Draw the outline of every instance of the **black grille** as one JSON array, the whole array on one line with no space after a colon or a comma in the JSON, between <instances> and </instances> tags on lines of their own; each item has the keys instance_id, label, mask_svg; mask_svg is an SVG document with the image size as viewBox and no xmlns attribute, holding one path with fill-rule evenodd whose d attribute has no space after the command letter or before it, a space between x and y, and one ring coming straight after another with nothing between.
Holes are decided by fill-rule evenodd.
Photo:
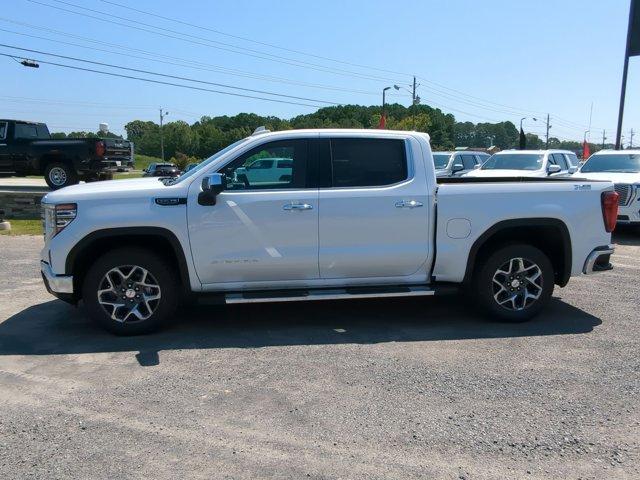
<instances>
[{"instance_id":1,"label":"black grille","mask_svg":"<svg viewBox=\"0 0 640 480\"><path fill-rule=\"evenodd\" d=\"M614 187L615 191L619 194L619 202L618 202L620 206L626 206L629 202L632 193L632 189L631 185L627 184L615 184Z\"/></svg>"}]
</instances>

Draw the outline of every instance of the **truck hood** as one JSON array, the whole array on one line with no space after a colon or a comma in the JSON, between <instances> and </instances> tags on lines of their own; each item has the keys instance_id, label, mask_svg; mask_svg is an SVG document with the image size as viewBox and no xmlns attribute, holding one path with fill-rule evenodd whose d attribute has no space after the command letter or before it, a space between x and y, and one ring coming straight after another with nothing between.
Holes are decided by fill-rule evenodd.
<instances>
[{"instance_id":1,"label":"truck hood","mask_svg":"<svg viewBox=\"0 0 640 480\"><path fill-rule=\"evenodd\" d=\"M578 178L590 180L604 180L611 181L618 184L623 183L631 184L634 183L640 183L640 173L630 173L608 172L598 172L586 173L576 172L573 176L574 178Z\"/></svg>"},{"instance_id":2,"label":"truck hood","mask_svg":"<svg viewBox=\"0 0 640 480\"><path fill-rule=\"evenodd\" d=\"M106 199L147 196L151 196L157 193L163 193L174 192L178 186L167 187L160 181L158 177L149 177L147 178L141 178L122 180L101 181L72 185L49 193L43 198L43 202L50 203L72 202L99 197ZM184 187L180 186L181 191Z\"/></svg>"},{"instance_id":3,"label":"truck hood","mask_svg":"<svg viewBox=\"0 0 640 480\"><path fill-rule=\"evenodd\" d=\"M466 177L486 177L484 178L495 177L547 177L546 173L542 170L537 170L533 171L529 170L498 170L500 169L492 170L486 170L478 169L468 173L463 176Z\"/></svg>"}]
</instances>

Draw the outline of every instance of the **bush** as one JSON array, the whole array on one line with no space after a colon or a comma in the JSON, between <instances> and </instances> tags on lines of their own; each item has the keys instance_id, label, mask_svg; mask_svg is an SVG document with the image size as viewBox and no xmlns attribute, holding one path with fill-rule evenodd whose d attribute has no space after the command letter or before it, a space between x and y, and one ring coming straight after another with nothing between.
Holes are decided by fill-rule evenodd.
<instances>
[{"instance_id":1,"label":"bush","mask_svg":"<svg viewBox=\"0 0 640 480\"><path fill-rule=\"evenodd\" d=\"M180 170L184 171L187 165L191 163L199 163L200 161L199 159L193 156L189 156L181 152L176 152L176 155L170 159L170 162L175 164L178 168Z\"/></svg>"}]
</instances>

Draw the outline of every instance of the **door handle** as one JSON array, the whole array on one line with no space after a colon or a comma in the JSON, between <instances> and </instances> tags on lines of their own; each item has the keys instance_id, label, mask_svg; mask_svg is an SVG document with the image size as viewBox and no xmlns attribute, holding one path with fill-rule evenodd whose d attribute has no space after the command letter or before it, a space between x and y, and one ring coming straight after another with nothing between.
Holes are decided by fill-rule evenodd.
<instances>
[{"instance_id":1,"label":"door handle","mask_svg":"<svg viewBox=\"0 0 640 480\"><path fill-rule=\"evenodd\" d=\"M313 206L309 204L291 203L283 205L283 210L289 211L296 210L309 210L313 209Z\"/></svg>"},{"instance_id":2,"label":"door handle","mask_svg":"<svg viewBox=\"0 0 640 480\"><path fill-rule=\"evenodd\" d=\"M395 203L396 208L409 208L411 209L424 206L423 205L423 203L415 200L403 200Z\"/></svg>"}]
</instances>

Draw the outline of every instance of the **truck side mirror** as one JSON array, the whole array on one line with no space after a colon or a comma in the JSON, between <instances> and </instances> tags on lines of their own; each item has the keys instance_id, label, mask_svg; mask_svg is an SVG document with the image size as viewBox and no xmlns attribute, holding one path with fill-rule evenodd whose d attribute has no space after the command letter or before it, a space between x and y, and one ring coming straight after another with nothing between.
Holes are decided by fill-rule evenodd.
<instances>
[{"instance_id":1,"label":"truck side mirror","mask_svg":"<svg viewBox=\"0 0 640 480\"><path fill-rule=\"evenodd\" d=\"M455 164L454 164L452 168L452 173L455 173L464 170L464 168L463 164L457 164L459 163Z\"/></svg>"},{"instance_id":2,"label":"truck side mirror","mask_svg":"<svg viewBox=\"0 0 640 480\"><path fill-rule=\"evenodd\" d=\"M547 171L549 175L561 172L561 168L559 165L553 164L549 164L547 168Z\"/></svg>"},{"instance_id":3,"label":"truck side mirror","mask_svg":"<svg viewBox=\"0 0 640 480\"><path fill-rule=\"evenodd\" d=\"M569 166L568 172L569 174L573 174L577 172L578 171L578 167L576 166L571 166L570 168Z\"/></svg>"},{"instance_id":4,"label":"truck side mirror","mask_svg":"<svg viewBox=\"0 0 640 480\"><path fill-rule=\"evenodd\" d=\"M480 169L482 167L482 163L477 163L479 164L474 165L474 169Z\"/></svg>"},{"instance_id":5,"label":"truck side mirror","mask_svg":"<svg viewBox=\"0 0 640 480\"><path fill-rule=\"evenodd\" d=\"M211 206L216 204L216 196L227 188L226 174L214 173L204 177L202 181L202 191L198 196L198 203L201 205Z\"/></svg>"}]
</instances>

